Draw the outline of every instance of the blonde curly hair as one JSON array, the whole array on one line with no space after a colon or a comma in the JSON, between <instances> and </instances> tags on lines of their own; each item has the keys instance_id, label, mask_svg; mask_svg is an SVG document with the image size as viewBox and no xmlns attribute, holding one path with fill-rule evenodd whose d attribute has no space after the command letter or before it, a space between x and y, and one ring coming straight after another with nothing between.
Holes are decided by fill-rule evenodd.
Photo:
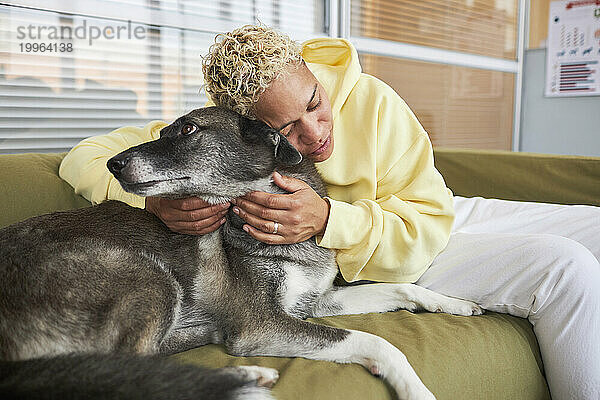
<instances>
[{"instance_id":1,"label":"blonde curly hair","mask_svg":"<svg viewBox=\"0 0 600 400\"><path fill-rule=\"evenodd\" d=\"M298 66L302 63L301 46L286 35L264 26L256 25L247 25L229 32L215 36L215 42L209 49L207 56L203 57L202 64L204 79L204 88L215 104L228 108L250 118L256 118L254 106L260 96L277 77L289 70L289 66Z\"/></svg>"}]
</instances>

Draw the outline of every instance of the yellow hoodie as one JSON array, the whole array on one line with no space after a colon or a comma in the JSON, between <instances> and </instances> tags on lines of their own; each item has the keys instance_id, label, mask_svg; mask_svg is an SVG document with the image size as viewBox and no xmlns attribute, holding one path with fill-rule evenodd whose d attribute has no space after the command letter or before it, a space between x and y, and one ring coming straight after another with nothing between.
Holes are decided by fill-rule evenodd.
<instances>
[{"instance_id":1,"label":"yellow hoodie","mask_svg":"<svg viewBox=\"0 0 600 400\"><path fill-rule=\"evenodd\" d=\"M329 159L316 164L327 186L331 208L326 230L322 236L315 238L320 246L337 250L337 261L341 272L346 281L367 280L390 282L413 282L418 279L448 242L454 216L452 195L433 163L433 153L428 136L404 101L390 87L373 77L362 73L357 54L353 46L346 40L325 38L306 41L303 46L303 56L308 66L328 93L332 108L335 141L333 152ZM124 127L107 134L86 139L72 149L60 165L60 176L72 185L77 192L96 204L109 198L120 200L143 209L145 202L143 198L124 192L105 166L108 159L124 149L159 137L159 130L167 124L161 121L153 121L142 128Z\"/></svg>"}]
</instances>

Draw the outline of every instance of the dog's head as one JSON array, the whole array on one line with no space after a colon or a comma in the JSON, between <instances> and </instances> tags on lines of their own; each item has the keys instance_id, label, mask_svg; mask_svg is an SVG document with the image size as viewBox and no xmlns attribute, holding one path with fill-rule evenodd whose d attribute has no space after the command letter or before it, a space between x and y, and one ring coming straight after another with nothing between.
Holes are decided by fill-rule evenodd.
<instances>
[{"instance_id":1,"label":"dog's head","mask_svg":"<svg viewBox=\"0 0 600 400\"><path fill-rule=\"evenodd\" d=\"M161 130L159 139L133 147L115 156L108 161L107 166L126 191L143 196L156 196L174 198L192 196L199 196L213 203L223 202L246 193L256 187L257 182L268 180L277 166L291 166L302 162L302 155L276 130L269 127L262 122L248 119L226 109L217 107L208 107L195 110L181 117Z\"/></svg>"}]
</instances>

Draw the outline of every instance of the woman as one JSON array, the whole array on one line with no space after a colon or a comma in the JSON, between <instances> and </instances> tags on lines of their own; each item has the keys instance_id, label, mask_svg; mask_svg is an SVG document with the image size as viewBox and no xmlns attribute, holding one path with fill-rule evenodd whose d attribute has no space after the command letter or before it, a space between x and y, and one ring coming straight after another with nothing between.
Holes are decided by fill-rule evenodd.
<instances>
[{"instance_id":1,"label":"woman","mask_svg":"<svg viewBox=\"0 0 600 400\"><path fill-rule=\"evenodd\" d=\"M355 49L343 39L317 39L306 42L301 48L284 35L263 27L247 26L220 36L203 64L207 92L215 103L261 120L285 134L290 142L305 156L313 160L328 187L329 197L322 199L304 182L275 174L272 179L290 195L255 193L234 200L233 210L247 222L243 229L260 241L277 244L298 242L314 236L320 246L336 249L339 268L346 281L367 280L391 282L413 282L447 295L472 300L487 309L529 318L538 339L552 396L556 399L600 399L600 340L596 339L600 328L600 247L600 208L588 206L565 206L454 197L435 168L429 137L401 98L389 86L361 72ZM151 198L143 199L124 193L105 168L106 159L126 148L157 137L165 122L155 121L142 128L122 128L104 136L87 139L73 149L61 164L61 176L74 186L77 192L96 203L112 197L155 213L172 230L189 234L206 234L219 228L230 205L211 206L198 199L168 200Z\"/></svg>"}]
</instances>

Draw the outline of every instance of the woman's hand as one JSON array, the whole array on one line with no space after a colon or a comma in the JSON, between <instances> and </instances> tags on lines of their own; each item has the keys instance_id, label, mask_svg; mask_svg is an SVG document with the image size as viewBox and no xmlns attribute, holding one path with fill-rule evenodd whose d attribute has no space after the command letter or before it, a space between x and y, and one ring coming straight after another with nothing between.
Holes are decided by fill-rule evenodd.
<instances>
[{"instance_id":1,"label":"woman's hand","mask_svg":"<svg viewBox=\"0 0 600 400\"><path fill-rule=\"evenodd\" d=\"M216 205L211 205L200 198L194 197L173 200L154 197L146 197L145 209L157 216L168 228L175 232L184 234L195 235L202 235L210 233L218 229L225 221L225 216L231 203L227 203Z\"/></svg>"},{"instance_id":2,"label":"woman's hand","mask_svg":"<svg viewBox=\"0 0 600 400\"><path fill-rule=\"evenodd\" d=\"M231 202L235 205L232 210L248 223L242 228L258 241L270 244L289 244L301 242L325 231L329 214L329 202L318 195L308 184L301 180L281 175L275 171L273 175L273 180L276 185L291 193L287 194L274 194L263 192L252 192Z\"/></svg>"}]
</instances>

